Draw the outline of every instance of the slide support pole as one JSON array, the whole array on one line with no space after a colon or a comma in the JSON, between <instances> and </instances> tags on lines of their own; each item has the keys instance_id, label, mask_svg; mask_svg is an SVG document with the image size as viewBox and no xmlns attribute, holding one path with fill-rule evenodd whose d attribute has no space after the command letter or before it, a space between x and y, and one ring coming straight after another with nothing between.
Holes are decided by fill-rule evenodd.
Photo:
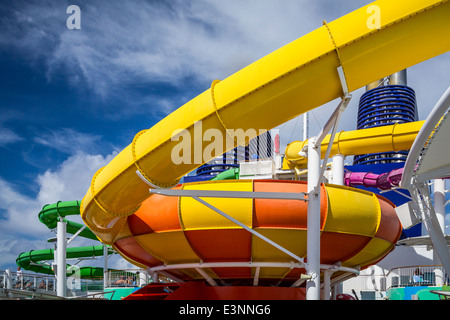
<instances>
[{"instance_id":1,"label":"slide support pole","mask_svg":"<svg viewBox=\"0 0 450 320\"><path fill-rule=\"evenodd\" d=\"M57 295L61 297L65 297L66 295L66 240L66 222L61 219L57 223Z\"/></svg>"},{"instance_id":2,"label":"slide support pole","mask_svg":"<svg viewBox=\"0 0 450 320\"><path fill-rule=\"evenodd\" d=\"M445 179L434 179L434 209L436 213L437 221L438 221L442 231L444 232L445 228ZM436 281L436 286L444 286L444 273L442 268L436 268L434 272ZM433 262L436 266L442 264L441 260L435 251L433 253Z\"/></svg>"},{"instance_id":3,"label":"slide support pole","mask_svg":"<svg viewBox=\"0 0 450 320\"><path fill-rule=\"evenodd\" d=\"M320 190L318 186L320 170L321 152L320 145L316 146L316 136L308 140L308 180L307 187L308 195L307 218L307 275L311 276L311 278L307 280L306 289L306 300L320 300Z\"/></svg>"}]
</instances>

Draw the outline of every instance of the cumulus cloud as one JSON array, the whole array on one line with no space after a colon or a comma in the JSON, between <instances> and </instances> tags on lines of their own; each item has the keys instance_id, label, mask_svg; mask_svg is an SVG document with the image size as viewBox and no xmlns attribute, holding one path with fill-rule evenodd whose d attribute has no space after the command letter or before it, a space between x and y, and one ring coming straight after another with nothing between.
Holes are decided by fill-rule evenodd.
<instances>
[{"instance_id":1,"label":"cumulus cloud","mask_svg":"<svg viewBox=\"0 0 450 320\"><path fill-rule=\"evenodd\" d=\"M21 193L18 187L0 178L0 210L1 214L0 235L1 252L6 254L0 254L0 266L12 262L23 251L42 249L43 241L52 236L48 229L38 221L38 214L44 205L54 203L58 201L81 200L90 184L92 177L99 168L105 165L115 156L115 152L106 156L78 153L70 156L56 169L47 171L37 177L36 182L40 190L34 198ZM80 218L74 217L72 220L81 222Z\"/></svg>"},{"instance_id":2,"label":"cumulus cloud","mask_svg":"<svg viewBox=\"0 0 450 320\"><path fill-rule=\"evenodd\" d=\"M148 112L169 113L193 97L180 98L180 91L170 95L170 89L160 90L158 86L164 83L174 88L193 89L197 92L207 88L213 79L222 79L272 51L321 26L323 20L331 21L370 2L365 0L327 1L286 0L210 1L205 0L189 1L152 1L135 0L131 1L79 1L81 12L81 30L70 30L65 26L68 15L65 10L69 4L54 1L20 2L11 9L11 15L1 23L2 31L0 42L4 47L14 47L31 60L44 61L45 69L49 81L54 81L62 69L73 88L86 88L108 102L127 101L127 108L110 108L107 116ZM426 66L418 67L419 72L410 72L411 83L417 85L420 116L426 116L445 83L437 79L445 78L444 69L439 66L448 62L449 54L434 59ZM354 129L358 93L348 108L353 111L351 116L344 115L341 126L347 130ZM317 128L328 119L324 119L317 122ZM322 108L328 115L331 106ZM318 119L321 113L317 112Z\"/></svg>"},{"instance_id":3,"label":"cumulus cloud","mask_svg":"<svg viewBox=\"0 0 450 320\"><path fill-rule=\"evenodd\" d=\"M69 30L66 26L68 2L47 1L34 2L17 1L8 10L12 13L0 23L2 30L0 42L4 48L16 48L27 60L43 62L48 80L53 82L63 69L67 80L76 88L86 88L102 99L108 101L128 101L127 113L139 112L150 100L155 106L165 108L164 100L156 93L151 94L152 87L164 83L177 88L191 88L197 85L204 90L215 79L222 79L283 45L320 26L323 19L332 20L346 11L350 11L370 1L347 0L329 11L328 1L285 0L213 1L202 0L192 1L173 0L169 1L78 1L81 12L81 30ZM148 94L132 95L137 87L147 89ZM168 96L172 110L179 105Z\"/></svg>"},{"instance_id":4,"label":"cumulus cloud","mask_svg":"<svg viewBox=\"0 0 450 320\"><path fill-rule=\"evenodd\" d=\"M101 155L94 155L83 153L76 153L61 164L58 169L54 171L48 170L43 174L38 176L37 182L40 187L37 197L40 203L54 203L55 199L64 201L71 200L81 200L90 185L91 180L96 171L107 164L112 158L115 153L105 157Z\"/></svg>"}]
</instances>

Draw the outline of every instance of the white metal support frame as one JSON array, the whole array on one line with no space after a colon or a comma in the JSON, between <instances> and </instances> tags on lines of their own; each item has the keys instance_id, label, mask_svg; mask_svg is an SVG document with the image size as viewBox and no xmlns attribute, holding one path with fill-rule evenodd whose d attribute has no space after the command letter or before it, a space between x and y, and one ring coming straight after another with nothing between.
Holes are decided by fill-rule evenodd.
<instances>
[{"instance_id":1,"label":"white metal support frame","mask_svg":"<svg viewBox=\"0 0 450 320\"><path fill-rule=\"evenodd\" d=\"M86 227L86 225L85 225L79 229L76 233L72 235L72 237L68 240L67 241L66 245L68 245L83 231Z\"/></svg>"},{"instance_id":2,"label":"white metal support frame","mask_svg":"<svg viewBox=\"0 0 450 320\"><path fill-rule=\"evenodd\" d=\"M351 95L347 93L341 100L338 106L330 117L330 118L327 122L324 127L318 135L315 143L317 147L320 147L321 143L330 130L332 130L323 162L324 165L321 166L319 179L319 184L321 184L323 179L323 175L326 168L325 164L328 162L329 154L330 156L331 149L339 122L342 114L346 108L351 99Z\"/></svg>"},{"instance_id":3,"label":"white metal support frame","mask_svg":"<svg viewBox=\"0 0 450 320\"><path fill-rule=\"evenodd\" d=\"M54 255L56 264L52 264L56 267L57 291L57 295L61 297L66 297L67 291L67 247L86 227L86 225L81 228L69 239L67 239L67 224L63 217L59 216L57 223L57 227L56 231L57 235L56 240L56 249ZM107 269L108 249L105 244L103 248L104 264L104 276L103 283L105 289L107 286ZM80 262L83 259L79 259L73 266Z\"/></svg>"},{"instance_id":4,"label":"white metal support frame","mask_svg":"<svg viewBox=\"0 0 450 320\"><path fill-rule=\"evenodd\" d=\"M226 191L188 190L180 190L172 189L157 188L153 189L149 189L150 193L168 196L185 197L190 197L201 203L217 213L223 216L259 238L285 253L294 259L294 261L288 262L207 262L163 265L146 269L149 273L154 275L155 281L157 281L158 274L171 278L178 282L184 282L175 278L165 271L177 269L194 269L205 278L208 283L213 286L218 285L216 281L209 276L203 269L208 268L245 267L256 268L253 283L254 286L258 285L260 272L260 268L266 267L279 268L304 268L308 265L304 263L304 259L298 256L232 217L201 198L235 198L268 199L281 199L307 201L310 199L304 199L304 193L265 192ZM337 266L319 265L318 269L340 270L346 272L346 274L358 274L360 270ZM306 280L311 279L311 275L302 275L291 287L297 287Z\"/></svg>"},{"instance_id":5,"label":"white metal support frame","mask_svg":"<svg viewBox=\"0 0 450 320\"><path fill-rule=\"evenodd\" d=\"M208 283L212 286L217 286L217 284L214 279L213 279L201 268L195 268L196 271L205 278Z\"/></svg>"},{"instance_id":6,"label":"white metal support frame","mask_svg":"<svg viewBox=\"0 0 450 320\"><path fill-rule=\"evenodd\" d=\"M269 192L249 192L215 191L181 190L162 189L156 186L143 177L139 171L136 171L137 175L151 187L150 192L156 194L160 194L170 196L189 196L221 215L237 224L246 230L292 257L300 263L307 271L307 275L304 275L294 284L297 285L307 279L306 294L307 300L320 300L320 272L321 268L320 261L320 187L323 179L323 175L340 118L351 99L341 66L337 70L340 78L343 91L343 95L339 104L317 138L313 137L308 140L308 183L307 188L308 196L308 200L296 194ZM200 198L200 197L233 198L258 198L281 199L295 199L304 201L308 201L307 218L307 251L308 263L304 264L304 259L291 252L233 218L227 214ZM332 130L324 161L324 165L321 166L321 142L330 130ZM190 265L192 267L199 271L200 269ZM253 283L257 283L256 276ZM213 279L206 278L208 282ZM329 287L329 282L327 279L327 287ZM219 265L223 268L223 262ZM158 268L152 268L154 272Z\"/></svg>"},{"instance_id":7,"label":"white metal support frame","mask_svg":"<svg viewBox=\"0 0 450 320\"><path fill-rule=\"evenodd\" d=\"M344 185L344 164L345 156L339 154L332 157L332 183L338 185Z\"/></svg>"},{"instance_id":8,"label":"white metal support frame","mask_svg":"<svg viewBox=\"0 0 450 320\"><path fill-rule=\"evenodd\" d=\"M445 179L434 179L434 209L436 213L437 220L441 230L444 231L445 229ZM443 270L440 268L436 268L434 272L435 276L436 284L438 286L443 286L445 281L444 274ZM441 261L439 257L436 252L433 252L433 261L434 265L440 265Z\"/></svg>"},{"instance_id":9,"label":"white metal support frame","mask_svg":"<svg viewBox=\"0 0 450 320\"><path fill-rule=\"evenodd\" d=\"M332 183L336 185L344 185L344 172L345 170L344 165L345 155L338 154L333 156L332 177ZM324 293L324 300L328 300L331 299L330 294L332 284L331 283L331 277L333 272L324 273L324 289L323 287ZM333 293L333 300L338 293L342 293L342 284L341 282L334 286L332 291ZM325 277L330 276L330 281Z\"/></svg>"},{"instance_id":10,"label":"white metal support frame","mask_svg":"<svg viewBox=\"0 0 450 320\"><path fill-rule=\"evenodd\" d=\"M240 268L244 267L260 269L261 268L287 268L291 269L304 268L304 264L299 262L253 262L251 261L247 262L238 261L234 262L209 262L189 263L175 264L163 265L150 268L147 268L147 272L154 275L160 273L178 282L184 282L181 280L175 278L164 272L169 270L188 269L194 269L198 270L208 268ZM321 265L320 267L325 270L340 271L344 271L344 276L355 275L359 275L359 269L348 268L337 265ZM292 284L291 287L296 287L311 277L307 275L302 274L298 281ZM257 285L258 281L254 279L253 285ZM259 274L256 270L255 275L258 274L258 280L259 278Z\"/></svg>"},{"instance_id":11,"label":"white metal support frame","mask_svg":"<svg viewBox=\"0 0 450 320\"><path fill-rule=\"evenodd\" d=\"M448 120L450 109L450 87L448 87L431 112L420 130L411 148L406 162L404 168L400 186L408 190L413 200L419 209L422 220L433 244L434 250L437 254L448 274L450 271L450 252L445 239L442 227L430 198L428 187L427 180L442 178L441 174L445 172L440 170L440 166L430 175L429 173L422 177L417 171L417 164L422 162L422 158L433 141L429 139L440 132L438 124L444 123ZM448 171L448 165L441 168ZM443 209L438 207L438 212Z\"/></svg>"},{"instance_id":12,"label":"white metal support frame","mask_svg":"<svg viewBox=\"0 0 450 320\"><path fill-rule=\"evenodd\" d=\"M201 198L239 198L262 199L281 199L307 201L304 196L304 193L265 192L226 191L191 190L181 190L156 188L154 189L149 189L150 193L163 195L167 196L188 197L192 198L246 230L266 242L293 258L297 263L292 262L288 264L284 263L280 265L277 263L270 263L265 266L276 267L287 267L294 268L294 266L305 268L304 259L296 255L290 251L266 237L237 220L209 203ZM202 270L202 268L211 267L215 263L202 263L198 264L176 265L150 268L150 271L155 273L161 270L166 270L171 268L194 268L207 280L210 285L218 285L213 279ZM252 267L252 263L234 263L221 263L215 264L219 267L236 266L240 265L248 267ZM254 280L254 285L257 285L259 278L259 272L261 265L254 265L257 269Z\"/></svg>"},{"instance_id":13,"label":"white metal support frame","mask_svg":"<svg viewBox=\"0 0 450 320\"><path fill-rule=\"evenodd\" d=\"M430 198L427 184L421 184L423 185L415 184L416 188L411 188L410 192L413 198L417 202L420 212L422 216L422 220L427 231L433 243L434 249L441 261L445 268L447 272L450 270L450 256L448 246L445 240L445 237Z\"/></svg>"},{"instance_id":14,"label":"white metal support frame","mask_svg":"<svg viewBox=\"0 0 450 320\"><path fill-rule=\"evenodd\" d=\"M307 186L308 196L307 219L307 257L308 261L306 266L307 274L310 277L307 281L306 286L306 300L320 300L320 183L320 177L319 179L320 169L321 149L319 144L315 143L317 138L313 137L308 140L308 178Z\"/></svg>"},{"instance_id":15,"label":"white metal support frame","mask_svg":"<svg viewBox=\"0 0 450 320\"><path fill-rule=\"evenodd\" d=\"M251 198L255 199L259 198L268 199L285 199L307 201L303 196L303 193L261 192L230 191L215 191L193 190L154 189L150 189L150 193L151 193L169 196L187 197L191 197L197 201L241 227L259 238L285 253L303 264L304 263L304 259L298 256L271 240L254 230L202 199L199 197L226 198Z\"/></svg>"},{"instance_id":16,"label":"white metal support frame","mask_svg":"<svg viewBox=\"0 0 450 320\"><path fill-rule=\"evenodd\" d=\"M307 155L308 159L308 182L307 186L308 196L307 231L307 256L308 260L307 267L307 274L311 277L307 281L307 285L306 300L320 300L320 205L321 201L320 196L320 187L323 180L323 176L329 156L341 115L347 106L351 99L341 66L337 70L340 78L343 91L343 95L339 104L317 137L313 137L308 140L308 151ZM321 143L330 130L332 130L322 166L321 163Z\"/></svg>"}]
</instances>

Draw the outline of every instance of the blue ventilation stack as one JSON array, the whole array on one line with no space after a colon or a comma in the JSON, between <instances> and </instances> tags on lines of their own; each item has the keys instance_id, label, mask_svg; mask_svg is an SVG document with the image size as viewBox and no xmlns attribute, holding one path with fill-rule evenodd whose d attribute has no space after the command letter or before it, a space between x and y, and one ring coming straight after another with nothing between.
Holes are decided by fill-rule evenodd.
<instances>
[{"instance_id":1,"label":"blue ventilation stack","mask_svg":"<svg viewBox=\"0 0 450 320\"><path fill-rule=\"evenodd\" d=\"M406 79L406 69L397 73L366 86L366 92L361 96L358 111L357 129L363 129L391 125L395 123L404 123L417 121L417 108L415 94L413 89L407 86ZM363 165L376 164L405 162L408 154L408 150L403 151L355 155L353 165Z\"/></svg>"}]
</instances>

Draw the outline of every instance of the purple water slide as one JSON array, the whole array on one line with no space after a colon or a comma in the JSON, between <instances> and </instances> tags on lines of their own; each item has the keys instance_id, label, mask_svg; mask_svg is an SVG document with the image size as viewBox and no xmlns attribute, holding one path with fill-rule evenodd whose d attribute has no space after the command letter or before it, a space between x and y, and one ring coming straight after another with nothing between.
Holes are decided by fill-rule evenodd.
<instances>
[{"instance_id":1,"label":"purple water slide","mask_svg":"<svg viewBox=\"0 0 450 320\"><path fill-rule=\"evenodd\" d=\"M375 174L370 172L346 172L344 179L345 185L349 186L354 187L361 185L367 187L372 187L384 190L390 189L399 185L403 172L403 168L399 168L386 173L379 174Z\"/></svg>"}]
</instances>

